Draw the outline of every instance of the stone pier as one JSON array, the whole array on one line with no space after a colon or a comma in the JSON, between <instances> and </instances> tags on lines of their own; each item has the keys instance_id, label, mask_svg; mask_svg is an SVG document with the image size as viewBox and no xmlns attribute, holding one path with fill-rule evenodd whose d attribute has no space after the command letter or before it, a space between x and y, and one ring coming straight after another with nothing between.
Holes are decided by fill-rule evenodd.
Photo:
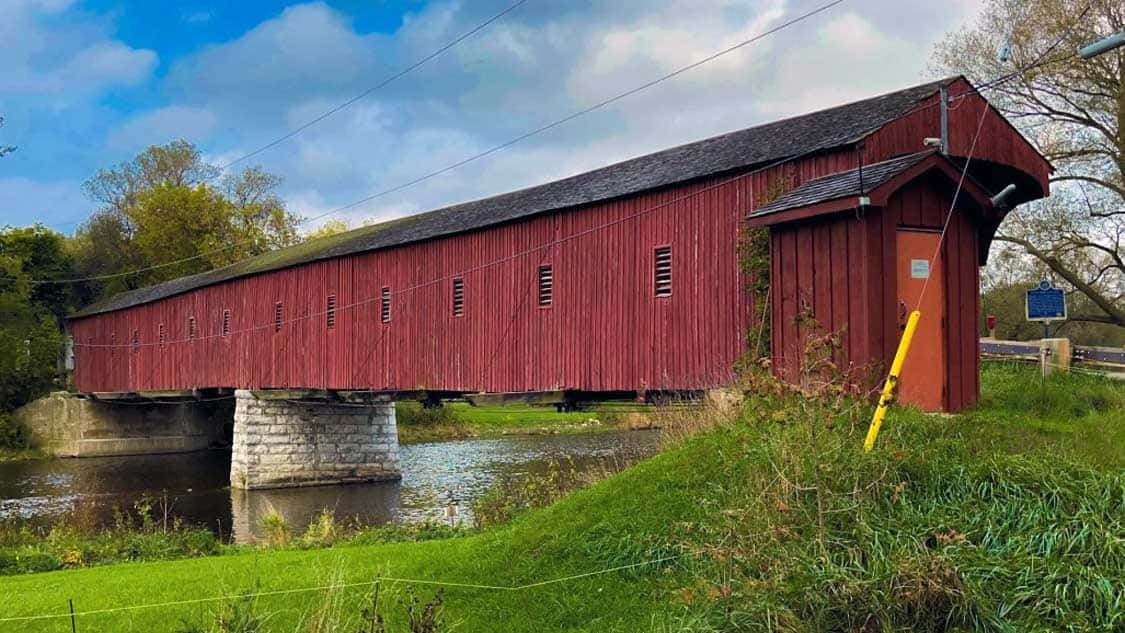
<instances>
[{"instance_id":1,"label":"stone pier","mask_svg":"<svg viewBox=\"0 0 1125 633\"><path fill-rule=\"evenodd\" d=\"M391 402L378 402L363 404L295 399L284 392L237 390L236 395L235 418L230 480L232 487L246 489L293 487L360 482L400 480L395 405Z\"/></svg>"}]
</instances>

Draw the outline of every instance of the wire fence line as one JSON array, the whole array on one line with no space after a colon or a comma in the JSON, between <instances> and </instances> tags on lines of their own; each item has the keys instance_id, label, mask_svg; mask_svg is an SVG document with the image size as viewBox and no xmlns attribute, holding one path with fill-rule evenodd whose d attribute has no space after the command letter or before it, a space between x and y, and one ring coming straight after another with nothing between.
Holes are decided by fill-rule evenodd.
<instances>
[{"instance_id":1,"label":"wire fence line","mask_svg":"<svg viewBox=\"0 0 1125 633\"><path fill-rule=\"evenodd\" d=\"M405 578L390 576L377 576L368 581L342 583L305 587L222 595L162 602L125 605L75 612L48 613L18 616L0 617L0 623L37 621L116 613L130 611L254 598L373 586L381 582L399 583L506 592L516 592L632 569L669 562L683 558L688 554L677 554L628 564L518 585L502 585L429 579Z\"/></svg>"}]
</instances>

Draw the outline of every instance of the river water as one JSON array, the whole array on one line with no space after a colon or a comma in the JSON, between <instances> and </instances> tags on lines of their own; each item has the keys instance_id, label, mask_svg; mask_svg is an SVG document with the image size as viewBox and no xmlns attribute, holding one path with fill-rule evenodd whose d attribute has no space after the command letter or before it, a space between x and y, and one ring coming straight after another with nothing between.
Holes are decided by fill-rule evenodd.
<instances>
[{"instance_id":1,"label":"river water","mask_svg":"<svg viewBox=\"0 0 1125 633\"><path fill-rule=\"evenodd\" d=\"M400 446L401 482L247 491L229 488L230 451L205 451L185 454L50 460L0 463L0 519L14 516L49 519L73 512L79 507L107 524L112 521L115 508L129 509L146 495L158 501L166 498L172 513L190 523L207 526L227 540L250 543L259 537L258 521L270 508L277 510L298 531L326 507L334 510L338 518L357 517L367 523L445 520L451 506L456 508L456 520L471 523L471 504L498 479L546 469L552 460L567 460L579 470L618 465L651 455L658 449L659 439L656 431L625 431L584 434L541 435L459 440Z\"/></svg>"}]
</instances>

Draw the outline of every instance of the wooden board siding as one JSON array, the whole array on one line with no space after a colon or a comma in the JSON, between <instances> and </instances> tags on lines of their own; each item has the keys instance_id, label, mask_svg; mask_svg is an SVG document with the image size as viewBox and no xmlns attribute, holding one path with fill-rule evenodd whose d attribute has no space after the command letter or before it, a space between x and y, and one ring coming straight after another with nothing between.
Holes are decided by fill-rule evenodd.
<instances>
[{"instance_id":1,"label":"wooden board siding","mask_svg":"<svg viewBox=\"0 0 1125 633\"><path fill-rule=\"evenodd\" d=\"M780 291L771 326L773 361L780 375L792 379L799 370L809 330L796 322L802 301L812 308L812 316L821 330L841 333L843 366L855 373L858 382L875 385L894 356L901 334L897 286L897 229L902 228L940 229L951 204L954 185L943 176L930 173L908 184L891 197L886 208L866 209L860 217L853 212L772 227L771 242L774 253L771 265L771 281ZM964 196L953 215L940 255L945 268L947 391L945 398L945 410L959 411L976 402L979 396L979 356L976 350L979 330L979 269L977 229L973 222L979 210Z\"/></svg>"},{"instance_id":2,"label":"wooden board siding","mask_svg":"<svg viewBox=\"0 0 1125 633\"><path fill-rule=\"evenodd\" d=\"M576 390L601 391L704 388L728 382L754 324L738 255L739 227L751 210L806 181L923 150L922 138L939 135L939 107L917 109L856 141L860 143L804 155L731 183L729 173L426 241L306 263L218 283L147 303L70 321L75 344L75 381L80 392L171 390L212 387L475 391L502 392ZM775 365L782 374L796 370L806 332L794 322L804 302L821 325L843 334L842 362L876 378L895 351L899 334L895 302L895 230L900 226L939 227L950 189L948 180L922 179L902 191L885 207L771 227L771 336ZM980 265L997 218L956 217L944 249L953 329L966 333L949 353L951 378L948 399L953 411L973 403L979 390L975 349ZM1050 166L996 113L990 111L974 153L973 168L992 161L1045 185ZM952 155L966 154L985 101L972 95L949 112ZM672 247L672 295L653 296L654 248ZM554 302L543 308L537 302L537 270L550 263L555 277ZM464 315L452 314L452 278L464 281ZM380 293L385 286L392 291L391 322L382 323ZM328 294L336 297L336 326L327 329L323 312ZM272 324L275 303L282 303L286 324L276 333ZM187 342L187 320L196 317L199 339ZM221 337L223 310L230 310L230 337ZM130 342L137 329L142 346L97 347ZM168 342L163 348L155 344L161 322ZM1006 179L1011 173L1002 169L981 174ZM955 95L968 87L961 81L949 89Z\"/></svg>"},{"instance_id":3,"label":"wooden board siding","mask_svg":"<svg viewBox=\"0 0 1125 633\"><path fill-rule=\"evenodd\" d=\"M75 341L106 345L113 334L122 343L139 329L141 348L77 347L75 380L80 391L127 391L221 387L484 391L615 390L705 387L730 381L732 364L743 354L750 313L736 251L740 218L751 208L749 178L675 201L718 182L711 180L439 240L313 263L224 283L143 305L71 322ZM671 297L653 296L654 247L672 246L673 290ZM552 306L539 307L536 295L538 266L550 262L556 279ZM452 314L452 277L464 281L464 316ZM392 290L391 323L381 323L378 296L384 285ZM328 329L324 313L328 294L336 295L336 326ZM273 331L274 303L282 302L285 322L280 332ZM223 310L231 310L230 336L221 336ZM189 317L197 318L198 339L187 341ZM163 349L156 344L159 324L164 323L168 343Z\"/></svg>"},{"instance_id":4,"label":"wooden board siding","mask_svg":"<svg viewBox=\"0 0 1125 633\"><path fill-rule=\"evenodd\" d=\"M217 387L483 391L693 389L728 383L734 363L744 354L753 311L738 263L738 237L741 221L765 192L776 194L807 180L855 167L859 154L850 149L822 153L730 182L734 173L438 240L312 263L226 282L135 307L71 321L74 341L105 345L113 332L121 342L139 327L142 345L139 351L77 345L75 378L79 391L128 391ZM653 297L653 248L672 245L673 296ZM555 304L539 308L535 297L537 268L549 262L555 271ZM452 277L464 280L465 315L454 318L450 302ZM391 324L380 323L378 295L385 285L393 291ZM329 331L324 325L325 297L337 295L337 325ZM282 301L286 323L278 334L272 328L274 303ZM186 343L188 317L197 317L200 340ZM223 309L231 309L231 336L220 337ZM155 345L158 323L165 323L168 345L162 350ZM128 354L128 370L116 361ZM549 248L530 251L550 242L560 242Z\"/></svg>"},{"instance_id":5,"label":"wooden board siding","mask_svg":"<svg viewBox=\"0 0 1125 633\"><path fill-rule=\"evenodd\" d=\"M770 285L781 290L772 313L771 334L772 362L782 376L793 380L802 362L809 337L821 333L834 332L840 335L842 350L838 361L842 366L862 371L870 362L869 338L866 326L870 303L867 275L870 262L866 225L851 214L841 214L831 218L776 227L771 231L772 264ZM810 309L816 326L801 324L799 317Z\"/></svg>"},{"instance_id":6,"label":"wooden board siding","mask_svg":"<svg viewBox=\"0 0 1125 633\"><path fill-rule=\"evenodd\" d=\"M1050 166L1004 117L988 105L986 100L974 93L954 102L948 113L949 154L958 157L968 156L971 148L973 160L978 168L986 161L1012 167L1029 175L1038 183L1044 195L1048 189ZM873 132L864 141L865 163L874 163L896 156L925 150L923 139L927 137L940 138L940 109L937 105L939 96L934 95L921 103L911 112ZM949 94L954 96L966 93L971 87L963 80L958 80L949 85ZM974 148L973 139L976 135L982 112L986 108L990 110L980 127L980 133Z\"/></svg>"}]
</instances>

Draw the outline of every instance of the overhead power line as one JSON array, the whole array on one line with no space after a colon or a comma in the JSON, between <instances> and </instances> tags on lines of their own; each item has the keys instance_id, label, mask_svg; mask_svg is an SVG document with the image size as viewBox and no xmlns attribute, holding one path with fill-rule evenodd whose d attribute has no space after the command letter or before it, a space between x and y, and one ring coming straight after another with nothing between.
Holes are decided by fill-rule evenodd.
<instances>
[{"instance_id":1,"label":"overhead power line","mask_svg":"<svg viewBox=\"0 0 1125 633\"><path fill-rule=\"evenodd\" d=\"M474 273L519 259L612 227L699 196L825 149L822 145L793 156L786 157L750 171L727 178L693 191L594 226L579 230L567 235L519 250L497 258L425 281L391 291L388 296L395 297L426 288L457 278L464 278ZM172 340L131 343L88 343L74 342L74 347L99 348L130 348L193 343L222 338L222 333L216 333ZM287 325L315 318L322 318L328 314L329 310L317 310L279 321L272 320L250 327L228 331L228 336L275 328L278 324ZM335 307L336 312L352 309L380 301L384 297L380 294ZM925 150L918 153L927 153L932 150Z\"/></svg>"},{"instance_id":2,"label":"overhead power line","mask_svg":"<svg viewBox=\"0 0 1125 633\"><path fill-rule=\"evenodd\" d=\"M631 214L540 244L456 272L443 275L428 281L392 291L390 296L398 296L470 274L548 249L552 247L619 224L700 195L820 151L826 148L818 146L793 156L788 156L741 174L720 181L701 189L646 208ZM1046 64L1057 63L1060 59L1049 60L1045 59L1063 39L1059 40L1027 66L982 84L980 90L991 89L1028 71ZM139 343L85 344L75 341L75 347L108 348L128 348L158 345L158 342ZM286 325L312 318L320 318L327 314L328 310L321 310L284 320L280 323ZM230 331L228 335L241 334L276 327L277 321L271 321L247 328ZM362 299L337 307L341 311L355 308L381 300L381 295ZM189 338L165 341L164 345L188 343L221 337L220 333ZM940 101L924 104L906 111L896 118L902 118L926 109L940 106ZM985 107L968 155L970 162L980 131L980 127L987 112ZM976 94L979 90L972 89L947 97L950 102ZM948 224L948 215L944 224ZM381 335L375 345L381 340Z\"/></svg>"},{"instance_id":3,"label":"overhead power line","mask_svg":"<svg viewBox=\"0 0 1125 633\"><path fill-rule=\"evenodd\" d=\"M844 2L844 0L834 0L701 59L558 119L523 133L511 139L451 164L390 188L382 190L347 204L339 206L313 217L302 220L302 224L309 223L352 208L423 182L493 154L532 137L586 115L708 63L812 17ZM123 272L69 279L26 280L32 284L77 283L118 278L185 263L249 243L249 240L233 243L184 258Z\"/></svg>"},{"instance_id":4,"label":"overhead power line","mask_svg":"<svg viewBox=\"0 0 1125 633\"><path fill-rule=\"evenodd\" d=\"M279 144L373 93L425 64L524 4L529 0L519 0L475 27L410 65L391 75L372 87L344 102L326 111L278 138L263 145L218 167L220 172L224 171L230 167Z\"/></svg>"},{"instance_id":5,"label":"overhead power line","mask_svg":"<svg viewBox=\"0 0 1125 633\"><path fill-rule=\"evenodd\" d=\"M347 100L327 110L277 138L266 143L219 166L216 174L204 179L204 182L211 181L232 166L261 153L297 135L301 132L372 94L422 66L484 29L504 16L525 4L529 0L518 0L518 1L420 59L388 76L375 85ZM86 221L84 219L51 224L53 226L73 225Z\"/></svg>"}]
</instances>

